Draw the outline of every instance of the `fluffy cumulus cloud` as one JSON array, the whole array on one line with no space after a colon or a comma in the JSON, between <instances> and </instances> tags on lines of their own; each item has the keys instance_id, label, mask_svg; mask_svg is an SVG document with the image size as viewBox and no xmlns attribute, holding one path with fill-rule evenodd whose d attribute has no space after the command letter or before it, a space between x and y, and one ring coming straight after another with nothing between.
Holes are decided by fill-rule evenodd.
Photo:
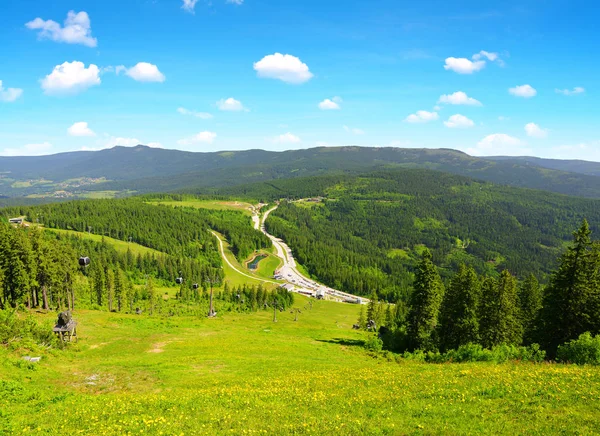
<instances>
[{"instance_id":1,"label":"fluffy cumulus cloud","mask_svg":"<svg viewBox=\"0 0 600 436\"><path fill-rule=\"evenodd\" d=\"M97 47L97 39L92 37L90 20L88 14L84 11L77 13L73 11L69 11L67 17L64 22L64 27L52 20L44 20L38 17L24 25L31 30L39 30L38 35L40 39L50 39L54 41L72 44L81 44L90 47Z\"/></svg>"},{"instance_id":2,"label":"fluffy cumulus cloud","mask_svg":"<svg viewBox=\"0 0 600 436\"><path fill-rule=\"evenodd\" d=\"M28 144L20 148L5 148L0 154L0 155L5 156L36 156L48 154L52 148L52 144L48 142Z\"/></svg>"},{"instance_id":3,"label":"fluffy cumulus cloud","mask_svg":"<svg viewBox=\"0 0 600 436\"><path fill-rule=\"evenodd\" d=\"M572 96L580 94L583 94L586 90L582 87L576 87L571 90L567 89L555 89L555 92L566 96Z\"/></svg>"},{"instance_id":4,"label":"fluffy cumulus cloud","mask_svg":"<svg viewBox=\"0 0 600 436\"><path fill-rule=\"evenodd\" d=\"M77 61L65 62L63 64L55 66L52 72L41 81L41 87L47 95L59 95L76 94L89 88L100 84L99 69L96 65L91 64L86 68L84 63Z\"/></svg>"},{"instance_id":5,"label":"fluffy cumulus cloud","mask_svg":"<svg viewBox=\"0 0 600 436\"><path fill-rule=\"evenodd\" d=\"M117 75L123 72L128 76L137 81L142 82L164 82L166 79L163 73L159 71L158 67L156 65L145 62L138 62L134 67L128 68L122 65L116 67L115 71Z\"/></svg>"},{"instance_id":6,"label":"fluffy cumulus cloud","mask_svg":"<svg viewBox=\"0 0 600 436\"><path fill-rule=\"evenodd\" d=\"M553 158L562 159L579 159L600 162L600 141L590 141L576 144L561 145L550 149L551 155Z\"/></svg>"},{"instance_id":7,"label":"fluffy cumulus cloud","mask_svg":"<svg viewBox=\"0 0 600 436\"><path fill-rule=\"evenodd\" d=\"M465 105L478 106L482 106L481 102L473 98L469 97L466 93L461 91L458 91L451 94L445 95L440 96L438 103L450 104L453 105Z\"/></svg>"},{"instance_id":8,"label":"fluffy cumulus cloud","mask_svg":"<svg viewBox=\"0 0 600 436\"><path fill-rule=\"evenodd\" d=\"M182 107L181 107L177 109L177 112L182 115L187 115L202 119L212 119L213 115L209 113L192 111Z\"/></svg>"},{"instance_id":9,"label":"fluffy cumulus cloud","mask_svg":"<svg viewBox=\"0 0 600 436\"><path fill-rule=\"evenodd\" d=\"M306 82L314 76L310 71L308 66L297 57L287 54L276 53L271 55L266 56L259 61L254 63L254 69L257 73L258 77L265 78L277 79L287 83L296 84L301 84Z\"/></svg>"},{"instance_id":10,"label":"fluffy cumulus cloud","mask_svg":"<svg viewBox=\"0 0 600 436\"><path fill-rule=\"evenodd\" d=\"M469 128L474 126L474 122L470 119L460 114L456 114L451 116L450 116L448 120L444 121L444 125L449 128Z\"/></svg>"},{"instance_id":11,"label":"fluffy cumulus cloud","mask_svg":"<svg viewBox=\"0 0 600 436\"><path fill-rule=\"evenodd\" d=\"M240 101L230 97L226 99L222 99L216 102L217 108L222 111L245 111L247 110Z\"/></svg>"},{"instance_id":12,"label":"fluffy cumulus cloud","mask_svg":"<svg viewBox=\"0 0 600 436\"><path fill-rule=\"evenodd\" d=\"M445 59L445 63L444 67L446 70L453 71L459 74L471 74L475 72L479 71L485 67L486 62L482 60L472 61L466 58L460 58L450 57Z\"/></svg>"},{"instance_id":13,"label":"fluffy cumulus cloud","mask_svg":"<svg viewBox=\"0 0 600 436\"><path fill-rule=\"evenodd\" d=\"M95 136L95 134L89 127L87 122L76 122L66 130L70 136L81 137L91 136Z\"/></svg>"},{"instance_id":14,"label":"fluffy cumulus cloud","mask_svg":"<svg viewBox=\"0 0 600 436\"><path fill-rule=\"evenodd\" d=\"M361 129L348 127L349 126L344 125L343 128L346 132L352 133L354 135L362 135L366 133Z\"/></svg>"},{"instance_id":15,"label":"fluffy cumulus cloud","mask_svg":"<svg viewBox=\"0 0 600 436\"><path fill-rule=\"evenodd\" d=\"M519 97L526 98L530 98L536 96L537 93L536 89L529 85L530 84L526 84L524 85L520 85L513 88L509 88L509 93L512 95Z\"/></svg>"},{"instance_id":16,"label":"fluffy cumulus cloud","mask_svg":"<svg viewBox=\"0 0 600 436\"><path fill-rule=\"evenodd\" d=\"M203 143L204 144L212 144L217 136L215 132L206 131L202 131L191 137L182 139L176 142L180 145L191 145Z\"/></svg>"},{"instance_id":17,"label":"fluffy cumulus cloud","mask_svg":"<svg viewBox=\"0 0 600 436\"><path fill-rule=\"evenodd\" d=\"M300 143L301 139L297 136L289 132L284 134L276 136L273 140L274 143L283 144L291 144Z\"/></svg>"},{"instance_id":18,"label":"fluffy cumulus cloud","mask_svg":"<svg viewBox=\"0 0 600 436\"><path fill-rule=\"evenodd\" d=\"M17 100L22 94L23 90L19 88L10 88L4 89L2 80L0 80L0 101L5 102L13 102Z\"/></svg>"},{"instance_id":19,"label":"fluffy cumulus cloud","mask_svg":"<svg viewBox=\"0 0 600 436\"><path fill-rule=\"evenodd\" d=\"M424 123L437 120L440 116L435 112L431 112L420 110L415 113L408 116L404 121L410 123Z\"/></svg>"},{"instance_id":20,"label":"fluffy cumulus cloud","mask_svg":"<svg viewBox=\"0 0 600 436\"><path fill-rule=\"evenodd\" d=\"M504 62L499 57L498 53L482 50L471 57L472 59L451 57L445 59L445 63L444 67L446 70L453 71L459 74L470 74L482 70L486 65L486 61L494 62L500 66L504 66Z\"/></svg>"},{"instance_id":21,"label":"fluffy cumulus cloud","mask_svg":"<svg viewBox=\"0 0 600 436\"><path fill-rule=\"evenodd\" d=\"M535 138L545 138L549 135L547 130L542 128L538 125L532 122L527 124L526 124L524 128L526 132L527 136Z\"/></svg>"},{"instance_id":22,"label":"fluffy cumulus cloud","mask_svg":"<svg viewBox=\"0 0 600 436\"><path fill-rule=\"evenodd\" d=\"M194 14L195 6L198 1L199 0L183 0L182 9L184 9L184 11Z\"/></svg>"},{"instance_id":23,"label":"fluffy cumulus cloud","mask_svg":"<svg viewBox=\"0 0 600 436\"><path fill-rule=\"evenodd\" d=\"M510 155L514 156L531 154L531 149L526 148L526 143L515 137L502 133L495 133L485 137L477 143L476 147L467 149L466 152L472 155Z\"/></svg>"},{"instance_id":24,"label":"fluffy cumulus cloud","mask_svg":"<svg viewBox=\"0 0 600 436\"><path fill-rule=\"evenodd\" d=\"M339 97L334 97L331 99L326 99L319 103L318 107L322 110L339 110L341 109L340 104L343 100Z\"/></svg>"}]
</instances>

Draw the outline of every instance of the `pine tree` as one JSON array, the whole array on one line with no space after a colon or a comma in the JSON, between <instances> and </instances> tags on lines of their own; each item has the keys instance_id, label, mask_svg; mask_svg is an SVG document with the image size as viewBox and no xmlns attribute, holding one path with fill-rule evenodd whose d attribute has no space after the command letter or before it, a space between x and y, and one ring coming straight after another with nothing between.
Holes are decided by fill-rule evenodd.
<instances>
[{"instance_id":1,"label":"pine tree","mask_svg":"<svg viewBox=\"0 0 600 436\"><path fill-rule=\"evenodd\" d=\"M444 288L436 268L432 261L432 256L428 249L425 249L417 269L416 274L413 293L411 296L411 305L408 317L408 334L412 349L435 350L436 346L435 330L437 326L440 307L443 299L444 292Z\"/></svg>"},{"instance_id":2,"label":"pine tree","mask_svg":"<svg viewBox=\"0 0 600 436\"><path fill-rule=\"evenodd\" d=\"M372 292L369 303L368 302L367 309L367 322L371 321L372 319L374 322L377 314L377 312L378 296L377 296L376 292Z\"/></svg>"},{"instance_id":3,"label":"pine tree","mask_svg":"<svg viewBox=\"0 0 600 436\"><path fill-rule=\"evenodd\" d=\"M480 309L480 328L481 344L488 349L501 344L518 345L522 342L522 329L518 304L517 287L516 279L507 270L503 270L497 281L487 277L483 282Z\"/></svg>"},{"instance_id":4,"label":"pine tree","mask_svg":"<svg viewBox=\"0 0 600 436\"><path fill-rule=\"evenodd\" d=\"M534 340L536 323L539 312L542 306L542 292L538 281L532 273L521 284L519 288L519 301L521 320L524 336L524 340L528 345Z\"/></svg>"},{"instance_id":5,"label":"pine tree","mask_svg":"<svg viewBox=\"0 0 600 436\"><path fill-rule=\"evenodd\" d=\"M444 350L455 349L462 345L470 343L478 343L479 339L479 327L478 310L480 295L480 283L476 273L472 267L466 267L463 263L459 268L457 274L453 276L449 286L446 290L440 313L440 334L441 348Z\"/></svg>"},{"instance_id":6,"label":"pine tree","mask_svg":"<svg viewBox=\"0 0 600 436\"><path fill-rule=\"evenodd\" d=\"M395 327L394 322L394 315L391 306L391 304L387 304L385 315L385 326L389 329L391 329Z\"/></svg>"},{"instance_id":7,"label":"pine tree","mask_svg":"<svg viewBox=\"0 0 600 436\"><path fill-rule=\"evenodd\" d=\"M148 277L146 285L146 292L149 300L150 310L150 314L152 315L154 311L156 302L156 296L154 287L152 277Z\"/></svg>"},{"instance_id":8,"label":"pine tree","mask_svg":"<svg viewBox=\"0 0 600 436\"><path fill-rule=\"evenodd\" d=\"M598 272L600 266L598 245L592 243L590 238L591 232L585 219L580 228L574 234L574 242L561 257L559 268L552 275L544 296L543 307L541 314L542 328L539 339L550 357L554 357L557 347L567 341L578 338L580 334L589 331L593 334L598 333L600 328L600 320L598 311L600 290Z\"/></svg>"},{"instance_id":9,"label":"pine tree","mask_svg":"<svg viewBox=\"0 0 600 436\"><path fill-rule=\"evenodd\" d=\"M366 329L367 320L366 322L365 314L364 305L361 305L358 321L358 325L362 331Z\"/></svg>"},{"instance_id":10,"label":"pine tree","mask_svg":"<svg viewBox=\"0 0 600 436\"><path fill-rule=\"evenodd\" d=\"M115 297L115 287L114 285L115 277L114 273L112 269L106 269L106 283L105 281L106 288L106 292L108 304L108 308L111 313L113 310L113 305Z\"/></svg>"}]
</instances>

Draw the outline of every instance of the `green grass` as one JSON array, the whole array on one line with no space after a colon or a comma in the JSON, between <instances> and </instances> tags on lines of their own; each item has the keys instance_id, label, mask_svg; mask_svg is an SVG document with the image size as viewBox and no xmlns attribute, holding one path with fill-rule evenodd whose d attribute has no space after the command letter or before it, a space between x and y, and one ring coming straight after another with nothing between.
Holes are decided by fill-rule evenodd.
<instances>
[{"instance_id":1,"label":"green grass","mask_svg":"<svg viewBox=\"0 0 600 436\"><path fill-rule=\"evenodd\" d=\"M267 258L263 259L258 265L258 268L256 272L258 276L259 275L266 278L272 278L276 270L280 268L283 262L280 258L273 254L269 254Z\"/></svg>"},{"instance_id":2,"label":"green grass","mask_svg":"<svg viewBox=\"0 0 600 436\"><path fill-rule=\"evenodd\" d=\"M559 433L592 434L597 431L600 397L600 368L526 363L432 364L372 357L360 346L368 334L350 329L358 315L358 306L315 300L312 311L305 308L306 300L298 296L296 306L303 310L296 323L291 312L278 313L278 322L273 324L271 311L248 314L227 313L215 319L185 317L159 318L92 311L78 311L74 314L79 323L79 343L64 351L43 351L39 364L23 364L19 356L29 352L0 350L0 433L5 434L205 434L324 434L337 435L382 434L552 434ZM54 315L35 315L49 323Z\"/></svg>"},{"instance_id":3,"label":"green grass","mask_svg":"<svg viewBox=\"0 0 600 436\"><path fill-rule=\"evenodd\" d=\"M280 283L270 277L260 276L250 271L239 263L231 251L228 243L223 237L223 236L217 233L218 237L223 241L225 255L231 264L235 266L235 269L230 267L227 262L223 261L223 268L225 276L225 281L228 282L229 286L240 286L246 283L253 285L257 285L262 284L267 289L279 286L278 284L270 283L264 281L263 278L268 278L272 282ZM251 278L241 274L237 271L241 271L250 276L255 278Z\"/></svg>"},{"instance_id":4,"label":"green grass","mask_svg":"<svg viewBox=\"0 0 600 436\"><path fill-rule=\"evenodd\" d=\"M153 201L152 203L172 206L175 207L189 207L218 210L231 210L240 211L249 216L253 215L249 209L253 206L249 203L232 200L227 201L207 200L184 200L182 201Z\"/></svg>"},{"instance_id":5,"label":"green grass","mask_svg":"<svg viewBox=\"0 0 600 436\"><path fill-rule=\"evenodd\" d=\"M139 254L143 255L148 254L153 254L157 255L162 253L161 252L132 242L130 243L105 236L98 235L68 230L49 228L44 228L45 230L61 234L66 234L73 235L98 242L101 242L103 237L107 244L111 245L118 251L126 253L129 248L135 257Z\"/></svg>"}]
</instances>

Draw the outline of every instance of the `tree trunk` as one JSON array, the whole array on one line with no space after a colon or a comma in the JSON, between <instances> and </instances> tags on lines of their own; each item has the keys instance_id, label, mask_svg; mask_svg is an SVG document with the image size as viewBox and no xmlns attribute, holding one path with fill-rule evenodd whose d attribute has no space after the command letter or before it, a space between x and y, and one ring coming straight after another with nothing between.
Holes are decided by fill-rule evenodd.
<instances>
[{"instance_id":1,"label":"tree trunk","mask_svg":"<svg viewBox=\"0 0 600 436\"><path fill-rule=\"evenodd\" d=\"M43 286L42 287L43 305L44 310L49 310L48 300L47 289L45 285Z\"/></svg>"},{"instance_id":2,"label":"tree trunk","mask_svg":"<svg viewBox=\"0 0 600 436\"><path fill-rule=\"evenodd\" d=\"M33 290L32 289L33 307L38 307L38 290L37 288Z\"/></svg>"}]
</instances>

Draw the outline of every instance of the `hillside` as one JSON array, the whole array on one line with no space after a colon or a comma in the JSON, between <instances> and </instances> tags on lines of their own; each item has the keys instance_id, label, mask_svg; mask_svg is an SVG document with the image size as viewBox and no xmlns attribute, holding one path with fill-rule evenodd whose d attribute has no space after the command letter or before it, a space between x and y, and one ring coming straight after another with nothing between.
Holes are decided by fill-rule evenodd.
<instances>
[{"instance_id":1,"label":"hillside","mask_svg":"<svg viewBox=\"0 0 600 436\"><path fill-rule=\"evenodd\" d=\"M447 277L455 271L460 263L471 264L479 273L495 275L506 268L521 278L532 272L542 280L556 265L556 261L564 246L584 218L589 219L593 231L598 232L600 220L600 203L596 200L580 199L539 191L501 186L428 170L398 170L369 173L359 176L330 177L302 179L293 184L286 181L268 183L254 185L252 189L240 188L247 195L269 197L276 191L281 197L324 196L323 202L283 202L266 223L269 232L286 240L293 249L296 257L312 275L331 286L365 295L375 289L383 297L393 300L403 298L413 279L412 273L423 247L429 248L443 275Z\"/></svg>"},{"instance_id":2,"label":"hillside","mask_svg":"<svg viewBox=\"0 0 600 436\"><path fill-rule=\"evenodd\" d=\"M344 173L356 174L368 170L399 167L433 169L501 184L538 189L582 197L600 198L600 179L594 171L581 169L585 174L578 173L580 166L566 164L556 165L557 169L549 169L549 164L515 160L477 158L455 150L443 149L422 149L347 147L317 148L276 152L258 150L197 153L152 148L141 146L130 148L120 147L94 152L76 152L37 157L0 157L0 195L11 196L41 195L58 197L85 196L96 190L107 196L125 195L133 191L140 193L184 190L198 192L209 192L215 188L262 181ZM593 168L595 163L589 162L586 167Z\"/></svg>"}]
</instances>

